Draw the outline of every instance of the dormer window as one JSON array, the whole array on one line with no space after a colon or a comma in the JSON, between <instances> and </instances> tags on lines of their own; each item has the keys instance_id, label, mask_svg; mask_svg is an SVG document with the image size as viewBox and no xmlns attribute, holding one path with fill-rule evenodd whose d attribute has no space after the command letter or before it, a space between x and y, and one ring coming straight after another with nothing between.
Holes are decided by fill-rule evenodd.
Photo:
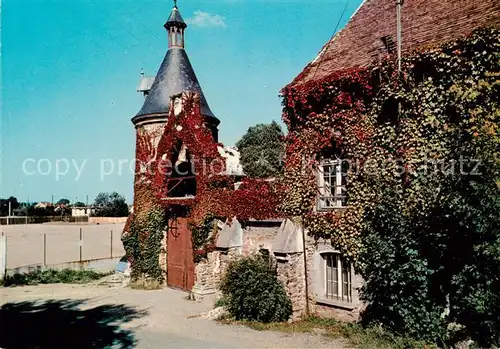
<instances>
[{"instance_id":1,"label":"dormer window","mask_svg":"<svg viewBox=\"0 0 500 349\"><path fill-rule=\"evenodd\" d=\"M395 50L396 46L394 42L394 41L390 35L387 35L380 38L388 54L393 54Z\"/></svg>"},{"instance_id":2,"label":"dormer window","mask_svg":"<svg viewBox=\"0 0 500 349\"><path fill-rule=\"evenodd\" d=\"M327 210L346 207L347 202L346 187L346 179L347 169L342 167L342 160L337 158L338 159L325 159L320 162L318 173L318 201L317 206L318 210Z\"/></svg>"}]
</instances>

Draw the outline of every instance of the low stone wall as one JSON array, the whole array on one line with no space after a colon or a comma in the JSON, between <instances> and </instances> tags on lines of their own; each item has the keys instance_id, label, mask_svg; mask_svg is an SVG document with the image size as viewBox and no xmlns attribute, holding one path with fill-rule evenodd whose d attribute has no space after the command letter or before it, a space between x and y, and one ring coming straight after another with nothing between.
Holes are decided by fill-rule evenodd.
<instances>
[{"instance_id":1,"label":"low stone wall","mask_svg":"<svg viewBox=\"0 0 500 349\"><path fill-rule=\"evenodd\" d=\"M91 224L119 224L126 223L128 218L129 217L88 217L88 223Z\"/></svg>"},{"instance_id":2,"label":"low stone wall","mask_svg":"<svg viewBox=\"0 0 500 349\"><path fill-rule=\"evenodd\" d=\"M201 296L215 293L219 286L221 280L227 269L230 262L236 260L242 256L240 248L224 248L222 249L218 249L208 254L208 258L202 261L195 266L195 285L193 289L193 293L198 296Z\"/></svg>"}]
</instances>

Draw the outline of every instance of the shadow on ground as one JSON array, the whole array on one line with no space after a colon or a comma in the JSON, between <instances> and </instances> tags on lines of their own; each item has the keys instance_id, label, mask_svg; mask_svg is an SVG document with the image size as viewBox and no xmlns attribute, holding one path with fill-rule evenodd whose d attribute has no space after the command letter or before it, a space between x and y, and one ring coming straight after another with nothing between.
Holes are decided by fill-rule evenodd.
<instances>
[{"instance_id":1,"label":"shadow on ground","mask_svg":"<svg viewBox=\"0 0 500 349\"><path fill-rule=\"evenodd\" d=\"M135 348L136 340L131 330L120 328L123 324L135 319L146 315L147 312L123 305L104 305L88 309L80 310L80 306L85 304L86 300L51 300L47 301L8 303L0 307L0 348L7 349L19 349L36 348L40 349L71 348Z\"/></svg>"}]
</instances>

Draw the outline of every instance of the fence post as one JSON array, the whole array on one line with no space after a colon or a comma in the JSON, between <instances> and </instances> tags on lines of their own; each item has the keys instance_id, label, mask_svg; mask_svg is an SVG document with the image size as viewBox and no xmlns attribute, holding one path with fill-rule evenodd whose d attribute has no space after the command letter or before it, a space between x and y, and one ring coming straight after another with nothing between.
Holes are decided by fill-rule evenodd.
<instances>
[{"instance_id":1,"label":"fence post","mask_svg":"<svg viewBox=\"0 0 500 349\"><path fill-rule=\"evenodd\" d=\"M79 260L81 264L82 261L82 247L83 243L82 236L82 229L80 226L80 235L79 252Z\"/></svg>"},{"instance_id":2,"label":"fence post","mask_svg":"<svg viewBox=\"0 0 500 349\"><path fill-rule=\"evenodd\" d=\"M46 267L46 259L47 255L46 242L46 233L44 233L43 236L44 236L43 243L43 266Z\"/></svg>"},{"instance_id":3,"label":"fence post","mask_svg":"<svg viewBox=\"0 0 500 349\"><path fill-rule=\"evenodd\" d=\"M4 278L6 273L6 268L7 248L7 237L5 236L0 236L0 280Z\"/></svg>"},{"instance_id":4,"label":"fence post","mask_svg":"<svg viewBox=\"0 0 500 349\"><path fill-rule=\"evenodd\" d=\"M113 258L113 230L111 230L110 235L110 257Z\"/></svg>"}]
</instances>

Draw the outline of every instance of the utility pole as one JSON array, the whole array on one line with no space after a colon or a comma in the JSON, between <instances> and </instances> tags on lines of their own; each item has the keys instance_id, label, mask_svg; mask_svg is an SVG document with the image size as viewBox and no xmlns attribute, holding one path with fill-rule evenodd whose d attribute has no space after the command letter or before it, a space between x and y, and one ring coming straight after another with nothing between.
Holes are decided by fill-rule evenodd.
<instances>
[{"instance_id":1,"label":"utility pole","mask_svg":"<svg viewBox=\"0 0 500 349\"><path fill-rule=\"evenodd\" d=\"M402 44L401 13L401 8L404 2L404 0L396 0L397 20L397 53L398 69L398 73L402 72L401 71L402 48Z\"/></svg>"}]
</instances>

